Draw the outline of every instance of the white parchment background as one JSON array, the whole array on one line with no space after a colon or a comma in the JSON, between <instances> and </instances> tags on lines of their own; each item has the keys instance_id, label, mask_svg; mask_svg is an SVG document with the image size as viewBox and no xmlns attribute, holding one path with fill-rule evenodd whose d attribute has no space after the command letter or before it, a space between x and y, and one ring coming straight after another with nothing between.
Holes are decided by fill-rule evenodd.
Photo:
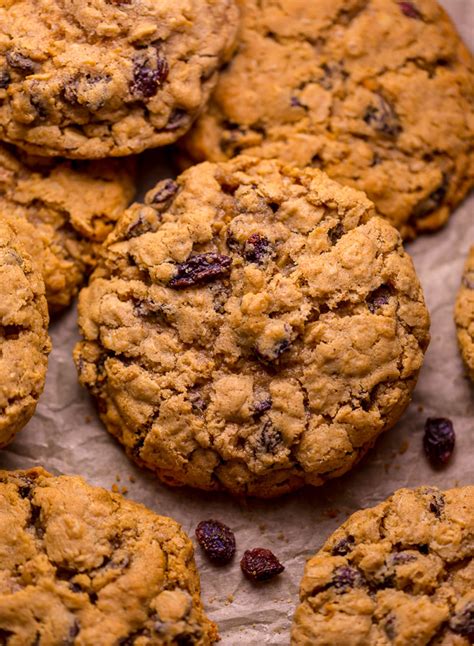
<instances>
[{"instance_id":1,"label":"white parchment background","mask_svg":"<svg viewBox=\"0 0 474 646\"><path fill-rule=\"evenodd\" d=\"M118 487L127 486L129 497L179 521L192 537L198 521L211 517L219 519L235 529L237 544L237 559L227 567L217 568L206 562L198 548L196 556L201 576L204 601L209 614L219 625L223 645L288 644L291 619L298 597L298 587L306 559L317 550L333 530L354 510L379 503L399 487L431 484L446 488L474 482L474 389L467 379L457 349L452 312L464 260L470 244L474 244L474 199L474 195L455 214L446 228L437 234L423 237L409 245L421 279L432 318L432 340L412 404L397 427L382 437L372 451L352 473L321 488L309 488L274 501L249 500L244 504L222 494L208 494L188 489L169 489L131 464L116 441L104 430L86 393L78 386L71 354L76 338L76 312L72 310L53 323L51 329L53 343L46 388L34 418L7 449L0 453L0 468L25 468L39 464L54 472L81 474L94 484L110 488L119 474ZM457 438L455 455L447 468L437 471L431 468L423 455L421 443L425 419L429 416L445 416L453 420ZM279 557L287 569L278 579L255 587L241 576L238 559L245 549L258 546L271 548ZM443 4L451 14L471 50L474 45L474 0L444 0ZM144 184L154 184L158 173L152 156L147 155L143 164Z\"/></svg>"}]
</instances>

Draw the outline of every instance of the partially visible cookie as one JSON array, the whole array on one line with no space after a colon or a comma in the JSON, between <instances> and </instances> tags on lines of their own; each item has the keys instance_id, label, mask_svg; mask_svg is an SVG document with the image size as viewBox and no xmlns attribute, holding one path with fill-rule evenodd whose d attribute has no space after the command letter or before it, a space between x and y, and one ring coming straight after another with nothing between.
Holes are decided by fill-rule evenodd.
<instances>
[{"instance_id":1,"label":"partially visible cookie","mask_svg":"<svg viewBox=\"0 0 474 646\"><path fill-rule=\"evenodd\" d=\"M234 0L90 0L86 2L18 0L0 6L0 139L17 145L32 153L87 159L127 155L173 142L187 131L214 88L219 67L228 59L233 48L238 24L238 13Z\"/></svg>"},{"instance_id":2,"label":"partially visible cookie","mask_svg":"<svg viewBox=\"0 0 474 646\"><path fill-rule=\"evenodd\" d=\"M17 151L0 144L0 214L5 214L15 218L10 223L28 252L40 265L46 287L46 296L51 310L58 310L68 305L82 284L85 276L94 267L96 243L103 241L111 229L118 216L129 203L134 193L133 162L103 161L74 163L34 157L20 157Z\"/></svg>"},{"instance_id":3,"label":"partially visible cookie","mask_svg":"<svg viewBox=\"0 0 474 646\"><path fill-rule=\"evenodd\" d=\"M467 367L470 377L474 382L474 245L469 253L465 266L461 284L456 301L455 312L455 321L457 328L457 335L461 353Z\"/></svg>"},{"instance_id":4,"label":"partially visible cookie","mask_svg":"<svg viewBox=\"0 0 474 646\"><path fill-rule=\"evenodd\" d=\"M194 561L192 543L177 523L169 518L157 515L143 506L100 488L91 486L77 476L52 476L40 467L26 471L0 471L0 551L2 555L0 587L0 636L8 646L58 645L97 646L208 646L217 640L216 626L205 617L201 602L199 578Z\"/></svg>"},{"instance_id":5,"label":"partially visible cookie","mask_svg":"<svg viewBox=\"0 0 474 646\"><path fill-rule=\"evenodd\" d=\"M155 471L166 482L261 496L275 496L308 483L318 485L349 470L370 449L378 435L395 424L410 400L429 339L429 318L413 263L404 250L398 232L387 222L375 216L373 206L363 193L335 183L317 169L297 170L277 162L241 157L222 164L203 163L188 170L175 181L165 179L148 194L145 204L133 204L106 241L100 265L79 298L79 323L83 339L74 352L80 380L98 400L99 412L109 431L120 439L131 458Z\"/></svg>"},{"instance_id":6,"label":"partially visible cookie","mask_svg":"<svg viewBox=\"0 0 474 646\"><path fill-rule=\"evenodd\" d=\"M19 242L7 219L0 215L0 448L9 443L17 432L22 429L32 416L44 387L50 343L47 330L49 321L47 304L44 294L44 285L40 272Z\"/></svg>"},{"instance_id":7,"label":"partially visible cookie","mask_svg":"<svg viewBox=\"0 0 474 646\"><path fill-rule=\"evenodd\" d=\"M435 646L468 646L474 639L474 487L467 486L443 492L435 488L402 489L378 506L356 512L331 536L319 552L307 562L300 590L301 603L294 616L291 646Z\"/></svg>"},{"instance_id":8,"label":"partially visible cookie","mask_svg":"<svg viewBox=\"0 0 474 646\"><path fill-rule=\"evenodd\" d=\"M240 0L243 23L240 46L236 56L222 74L208 109L202 114L185 142L186 149L195 161L221 161L240 153L269 158L276 157L297 165L318 167L338 181L365 191L380 213L399 229L404 237L413 237L419 232L440 228L474 183L474 60L443 9L433 0L415 0L408 2L393 0L288 0L274 1Z\"/></svg>"}]
</instances>

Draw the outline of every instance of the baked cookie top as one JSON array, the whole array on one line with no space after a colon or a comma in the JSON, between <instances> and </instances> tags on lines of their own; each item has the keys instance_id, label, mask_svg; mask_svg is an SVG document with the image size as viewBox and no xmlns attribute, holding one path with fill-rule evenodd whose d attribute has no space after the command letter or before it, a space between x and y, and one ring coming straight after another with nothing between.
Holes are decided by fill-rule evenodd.
<instances>
[{"instance_id":1,"label":"baked cookie top","mask_svg":"<svg viewBox=\"0 0 474 646\"><path fill-rule=\"evenodd\" d=\"M21 157L13 148L0 145L0 212L11 217L10 224L26 249L40 266L46 286L46 296L51 310L58 310L68 305L82 284L86 273L95 265L95 245L106 238L118 216L130 202L134 194L133 160L121 164L117 161L69 162L25 156Z\"/></svg>"},{"instance_id":2,"label":"baked cookie top","mask_svg":"<svg viewBox=\"0 0 474 646\"><path fill-rule=\"evenodd\" d=\"M455 312L455 321L457 328L457 335L461 353L467 367L470 377L474 382L474 245L470 250L465 266L461 284L456 301Z\"/></svg>"},{"instance_id":3,"label":"baked cookie top","mask_svg":"<svg viewBox=\"0 0 474 646\"><path fill-rule=\"evenodd\" d=\"M44 388L50 343L47 330L49 321L47 305L44 293L44 285L40 272L22 246L9 223L9 219L0 214L0 448L9 443L15 434L24 427L34 413L38 399Z\"/></svg>"},{"instance_id":4,"label":"baked cookie top","mask_svg":"<svg viewBox=\"0 0 474 646\"><path fill-rule=\"evenodd\" d=\"M430 487L399 490L389 499L375 507L356 512L331 536L320 551L307 563L300 591L301 603L294 616L291 646L376 646L394 644L398 646L418 645L469 646L474 638L474 493L474 486L443 491Z\"/></svg>"},{"instance_id":5,"label":"baked cookie top","mask_svg":"<svg viewBox=\"0 0 474 646\"><path fill-rule=\"evenodd\" d=\"M0 551L2 555L0 586L0 634L9 646L25 646L31 644L79 644L83 646L134 646L192 644L196 646L208 646L217 640L217 629L204 614L200 598L199 577L195 567L192 543L175 520L157 515L143 506L100 488L91 486L78 476L54 477L40 467L26 471L0 472Z\"/></svg>"},{"instance_id":6,"label":"baked cookie top","mask_svg":"<svg viewBox=\"0 0 474 646\"><path fill-rule=\"evenodd\" d=\"M97 398L103 421L136 461L151 468L168 482L261 496L273 496L309 483L316 484L347 471L373 443L377 436L396 422L409 401L428 341L429 319L413 264L403 249L398 232L384 220L374 216L373 204L360 192L339 185L317 170L295 170L276 162L242 157L223 164L204 163L188 170L175 181L165 180L147 194L146 204L132 204L106 242L102 259L89 285L80 295L79 322L84 341L76 347L75 358L81 380Z\"/></svg>"},{"instance_id":7,"label":"baked cookie top","mask_svg":"<svg viewBox=\"0 0 474 646\"><path fill-rule=\"evenodd\" d=\"M218 68L230 55L238 24L238 12L233 0L90 0L83 2L68 0L18 0L2 3L0 14L0 139L14 143L34 153L87 159L126 155L173 142L187 130L207 99L216 82Z\"/></svg>"},{"instance_id":8,"label":"baked cookie top","mask_svg":"<svg viewBox=\"0 0 474 646\"><path fill-rule=\"evenodd\" d=\"M187 150L195 160L221 161L242 152L267 158L276 157L297 165L318 167L342 183L364 190L375 204L378 211L407 237L441 226L472 185L474 176L474 62L443 9L433 0L402 2L395 0L322 0L311 2L303 0L240 0L243 22L240 46L236 56L220 77L213 99L185 142Z\"/></svg>"}]
</instances>

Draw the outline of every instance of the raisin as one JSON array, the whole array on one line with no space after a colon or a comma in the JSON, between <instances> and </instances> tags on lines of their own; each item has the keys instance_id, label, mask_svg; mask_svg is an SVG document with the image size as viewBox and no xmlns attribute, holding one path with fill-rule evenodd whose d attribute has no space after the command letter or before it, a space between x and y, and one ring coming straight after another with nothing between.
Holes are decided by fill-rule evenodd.
<instances>
[{"instance_id":1,"label":"raisin","mask_svg":"<svg viewBox=\"0 0 474 646\"><path fill-rule=\"evenodd\" d=\"M371 293L367 298L368 307L371 313L375 313L380 307L389 303L389 300L392 294L392 291L390 287L386 285L382 285Z\"/></svg>"},{"instance_id":2,"label":"raisin","mask_svg":"<svg viewBox=\"0 0 474 646\"><path fill-rule=\"evenodd\" d=\"M332 245L335 245L340 238L345 234L345 231L343 225L340 222L329 230L328 231L328 237Z\"/></svg>"},{"instance_id":3,"label":"raisin","mask_svg":"<svg viewBox=\"0 0 474 646\"><path fill-rule=\"evenodd\" d=\"M150 203L156 208L160 210L164 210L169 204L172 199L176 194L178 190L178 185L173 179L167 179L162 181L157 185L151 198Z\"/></svg>"},{"instance_id":4,"label":"raisin","mask_svg":"<svg viewBox=\"0 0 474 646\"><path fill-rule=\"evenodd\" d=\"M417 547L418 551L422 554L424 555L428 555L429 553L429 546L426 544L419 544Z\"/></svg>"},{"instance_id":5,"label":"raisin","mask_svg":"<svg viewBox=\"0 0 474 646\"><path fill-rule=\"evenodd\" d=\"M281 432L275 429L271 421L267 421L264 425L259 438L258 443L261 449L267 453L275 454L275 453L281 445L283 438Z\"/></svg>"},{"instance_id":6,"label":"raisin","mask_svg":"<svg viewBox=\"0 0 474 646\"><path fill-rule=\"evenodd\" d=\"M272 400L270 396L265 399L258 401L253 404L253 416L257 418L261 417L263 414L272 408Z\"/></svg>"},{"instance_id":7,"label":"raisin","mask_svg":"<svg viewBox=\"0 0 474 646\"><path fill-rule=\"evenodd\" d=\"M175 289L185 288L199 284L204 283L226 276L230 273L232 263L232 259L227 256L211 252L192 256L186 261L177 265L177 270L176 275L169 281L169 286Z\"/></svg>"},{"instance_id":8,"label":"raisin","mask_svg":"<svg viewBox=\"0 0 474 646\"><path fill-rule=\"evenodd\" d=\"M0 89L4 89L8 87L10 85L11 79L10 75L7 70L3 70L1 71L0 72Z\"/></svg>"},{"instance_id":9,"label":"raisin","mask_svg":"<svg viewBox=\"0 0 474 646\"><path fill-rule=\"evenodd\" d=\"M289 339L283 339L274 346L274 347L269 350L261 351L257 346L256 351L258 358L264 362L270 363L275 361L279 359L282 354L287 351L290 347L291 343Z\"/></svg>"},{"instance_id":10,"label":"raisin","mask_svg":"<svg viewBox=\"0 0 474 646\"><path fill-rule=\"evenodd\" d=\"M349 535L341 540L331 549L331 554L335 556L338 555L342 556L348 554L352 549L355 543L355 539L353 535Z\"/></svg>"},{"instance_id":11,"label":"raisin","mask_svg":"<svg viewBox=\"0 0 474 646\"><path fill-rule=\"evenodd\" d=\"M26 74L31 74L35 72L36 66L33 60L19 52L10 50L6 55L6 59L10 67L14 69L18 70Z\"/></svg>"},{"instance_id":12,"label":"raisin","mask_svg":"<svg viewBox=\"0 0 474 646\"><path fill-rule=\"evenodd\" d=\"M80 626L77 620L74 620L74 621L69 630L68 637L62 642L63 646L71 646L75 643L75 639L78 634L79 634L80 630Z\"/></svg>"},{"instance_id":13,"label":"raisin","mask_svg":"<svg viewBox=\"0 0 474 646\"><path fill-rule=\"evenodd\" d=\"M435 491L432 495L432 498L429 504L429 508L430 512L434 514L438 519L442 517L441 516L445 506L445 500L444 495L440 492Z\"/></svg>"},{"instance_id":14,"label":"raisin","mask_svg":"<svg viewBox=\"0 0 474 646\"><path fill-rule=\"evenodd\" d=\"M395 137L399 135L402 129L399 122L398 116L393 107L382 96L378 95L377 100L377 105L369 105L367 108L363 118L366 124L387 137Z\"/></svg>"},{"instance_id":15,"label":"raisin","mask_svg":"<svg viewBox=\"0 0 474 646\"><path fill-rule=\"evenodd\" d=\"M405 552L397 553L390 556L388 559L390 565L397 565L404 564L409 562L413 562L416 558L413 554L409 554Z\"/></svg>"},{"instance_id":16,"label":"raisin","mask_svg":"<svg viewBox=\"0 0 474 646\"><path fill-rule=\"evenodd\" d=\"M285 568L274 554L270 550L263 548L256 548L245 552L240 562L241 569L245 576L254 581L263 581L268 580L280 574Z\"/></svg>"},{"instance_id":17,"label":"raisin","mask_svg":"<svg viewBox=\"0 0 474 646\"><path fill-rule=\"evenodd\" d=\"M467 637L471 644L474 640L474 602L468 602L463 609L458 612L450 619L449 624L452 631L463 636Z\"/></svg>"},{"instance_id":18,"label":"raisin","mask_svg":"<svg viewBox=\"0 0 474 646\"><path fill-rule=\"evenodd\" d=\"M395 624L395 620L393 615L389 615L383 627L385 632L387 636L391 641L395 640L396 636Z\"/></svg>"},{"instance_id":19,"label":"raisin","mask_svg":"<svg viewBox=\"0 0 474 646\"><path fill-rule=\"evenodd\" d=\"M165 131L173 131L181 128L184 124L188 117L186 110L176 108L171 114L165 127Z\"/></svg>"},{"instance_id":20,"label":"raisin","mask_svg":"<svg viewBox=\"0 0 474 646\"><path fill-rule=\"evenodd\" d=\"M413 218L423 218L429 215L442 206L448 190L449 181L447 176L443 174L443 179L439 186L416 206L413 212Z\"/></svg>"},{"instance_id":21,"label":"raisin","mask_svg":"<svg viewBox=\"0 0 474 646\"><path fill-rule=\"evenodd\" d=\"M137 60L134 65L133 74L133 79L130 84L130 90L132 95L146 99L153 97L166 80L169 73L169 68L167 60L156 54L156 63L154 67L148 58L144 60Z\"/></svg>"},{"instance_id":22,"label":"raisin","mask_svg":"<svg viewBox=\"0 0 474 646\"><path fill-rule=\"evenodd\" d=\"M224 524L216 520L207 520L199 523L195 531L196 538L207 556L211 561L222 564L227 563L232 559L235 553L236 545L234 534L230 528Z\"/></svg>"},{"instance_id":23,"label":"raisin","mask_svg":"<svg viewBox=\"0 0 474 646\"><path fill-rule=\"evenodd\" d=\"M409 18L421 20L423 17L421 13L412 2L400 1L398 3L401 10L404 15Z\"/></svg>"},{"instance_id":24,"label":"raisin","mask_svg":"<svg viewBox=\"0 0 474 646\"><path fill-rule=\"evenodd\" d=\"M349 566L341 566L334 571L332 582L337 591L345 592L349 589L359 586L362 582L362 576L358 570Z\"/></svg>"},{"instance_id":25,"label":"raisin","mask_svg":"<svg viewBox=\"0 0 474 646\"><path fill-rule=\"evenodd\" d=\"M261 234L255 233L250 236L247 240L244 247L244 257L248 262L260 264L271 254L271 245L269 240Z\"/></svg>"},{"instance_id":26,"label":"raisin","mask_svg":"<svg viewBox=\"0 0 474 646\"><path fill-rule=\"evenodd\" d=\"M453 452L455 445L455 434L452 422L448 419L444 418L427 418L425 426L425 431L423 439L423 444L425 452L428 457L433 464L439 466L447 463Z\"/></svg>"},{"instance_id":27,"label":"raisin","mask_svg":"<svg viewBox=\"0 0 474 646\"><path fill-rule=\"evenodd\" d=\"M152 226L143 213L140 213L136 219L128 227L124 236L126 240L136 237L138 237L152 230Z\"/></svg>"}]
</instances>

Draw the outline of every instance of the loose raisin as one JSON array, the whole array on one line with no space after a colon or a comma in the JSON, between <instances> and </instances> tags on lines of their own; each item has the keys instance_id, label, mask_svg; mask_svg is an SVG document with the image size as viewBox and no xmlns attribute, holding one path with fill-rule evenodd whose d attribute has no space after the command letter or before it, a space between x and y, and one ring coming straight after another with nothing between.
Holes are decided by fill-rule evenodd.
<instances>
[{"instance_id":1,"label":"loose raisin","mask_svg":"<svg viewBox=\"0 0 474 646\"><path fill-rule=\"evenodd\" d=\"M207 520L199 523L195 531L195 534L199 544L202 548L209 559L214 562L222 564L227 563L232 559L235 553L236 545L234 534L230 528L224 524L216 520Z\"/></svg>"},{"instance_id":2,"label":"loose raisin","mask_svg":"<svg viewBox=\"0 0 474 646\"><path fill-rule=\"evenodd\" d=\"M245 576L254 581L263 581L271 579L281 573L285 568L274 554L270 550L263 548L256 548L254 549L245 551L240 563L241 569Z\"/></svg>"},{"instance_id":3,"label":"loose raisin","mask_svg":"<svg viewBox=\"0 0 474 646\"><path fill-rule=\"evenodd\" d=\"M232 263L232 259L227 256L211 252L192 256L186 261L177 265L177 271L175 275L169 282L169 286L175 289L187 288L198 284L205 283L226 276L230 273Z\"/></svg>"},{"instance_id":4,"label":"loose raisin","mask_svg":"<svg viewBox=\"0 0 474 646\"><path fill-rule=\"evenodd\" d=\"M428 418L426 421L423 442L424 449L426 454L432 463L437 466L446 464L452 455L455 445L455 434L452 422L448 419L442 418Z\"/></svg>"},{"instance_id":5,"label":"loose raisin","mask_svg":"<svg viewBox=\"0 0 474 646\"><path fill-rule=\"evenodd\" d=\"M421 13L412 2L400 1L398 3L401 10L404 15L409 18L421 20L423 17Z\"/></svg>"}]
</instances>

